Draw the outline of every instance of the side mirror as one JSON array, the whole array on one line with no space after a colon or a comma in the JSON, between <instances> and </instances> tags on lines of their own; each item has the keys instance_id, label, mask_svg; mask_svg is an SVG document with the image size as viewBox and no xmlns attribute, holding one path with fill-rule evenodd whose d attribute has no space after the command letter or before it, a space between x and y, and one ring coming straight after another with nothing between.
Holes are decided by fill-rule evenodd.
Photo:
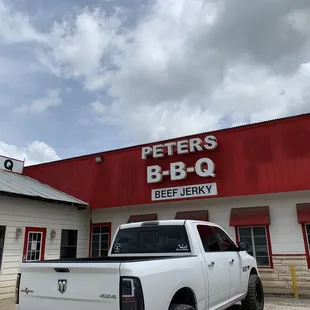
<instances>
[{"instance_id":1,"label":"side mirror","mask_svg":"<svg viewBox=\"0 0 310 310\"><path fill-rule=\"evenodd\" d=\"M240 241L238 244L239 251L248 251L250 248L250 246L248 242L246 241Z\"/></svg>"}]
</instances>

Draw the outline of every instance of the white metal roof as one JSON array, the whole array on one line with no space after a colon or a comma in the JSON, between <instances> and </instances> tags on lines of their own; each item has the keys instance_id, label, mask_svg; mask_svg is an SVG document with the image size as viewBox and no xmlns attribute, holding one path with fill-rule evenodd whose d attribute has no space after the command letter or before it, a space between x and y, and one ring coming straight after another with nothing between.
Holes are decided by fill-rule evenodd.
<instances>
[{"instance_id":1,"label":"white metal roof","mask_svg":"<svg viewBox=\"0 0 310 310\"><path fill-rule=\"evenodd\" d=\"M88 203L78 199L63 192L53 188L34 179L27 176L2 170L0 170L0 195L4 194L25 197L41 200L50 201L68 204L74 205L86 208L88 207Z\"/></svg>"}]
</instances>

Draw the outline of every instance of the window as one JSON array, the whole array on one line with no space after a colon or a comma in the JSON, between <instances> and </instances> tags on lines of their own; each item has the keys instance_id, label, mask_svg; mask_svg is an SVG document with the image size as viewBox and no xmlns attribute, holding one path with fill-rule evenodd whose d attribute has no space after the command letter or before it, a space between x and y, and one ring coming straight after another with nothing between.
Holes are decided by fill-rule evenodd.
<instances>
[{"instance_id":1,"label":"window","mask_svg":"<svg viewBox=\"0 0 310 310\"><path fill-rule=\"evenodd\" d=\"M268 246L266 227L262 226L255 227L238 227L239 239L241 241L247 241L251 247L248 251L249 254L255 257L257 261L257 265L260 267L270 267L270 260Z\"/></svg>"},{"instance_id":2,"label":"window","mask_svg":"<svg viewBox=\"0 0 310 310\"><path fill-rule=\"evenodd\" d=\"M22 260L25 262L26 261L37 261L44 260L45 256L46 231L46 228L40 227L25 227L24 247L23 252L23 256Z\"/></svg>"},{"instance_id":3,"label":"window","mask_svg":"<svg viewBox=\"0 0 310 310\"><path fill-rule=\"evenodd\" d=\"M2 266L2 262L4 251L4 245L5 237L6 227L4 226L0 226L0 271Z\"/></svg>"},{"instance_id":4,"label":"window","mask_svg":"<svg viewBox=\"0 0 310 310\"><path fill-rule=\"evenodd\" d=\"M41 260L42 240L43 233L41 232L35 232L37 231L31 232L29 230L28 234L28 238L27 253L26 261L37 261Z\"/></svg>"},{"instance_id":5,"label":"window","mask_svg":"<svg viewBox=\"0 0 310 310\"><path fill-rule=\"evenodd\" d=\"M169 253L190 252L190 247L185 227L184 225L160 225L158 226L145 226L121 229L117 235L112 250L112 254L123 254L146 253Z\"/></svg>"},{"instance_id":6,"label":"window","mask_svg":"<svg viewBox=\"0 0 310 310\"><path fill-rule=\"evenodd\" d=\"M301 223L303 235L305 250L306 257L307 261L308 269L310 269L310 228L309 219L307 219L307 223Z\"/></svg>"},{"instance_id":7,"label":"window","mask_svg":"<svg viewBox=\"0 0 310 310\"><path fill-rule=\"evenodd\" d=\"M93 224L91 227L91 255L92 257L96 257L107 256L109 249L110 244L111 228L111 224L107 223L105 224Z\"/></svg>"},{"instance_id":8,"label":"window","mask_svg":"<svg viewBox=\"0 0 310 310\"><path fill-rule=\"evenodd\" d=\"M76 258L77 254L77 243L78 231L76 230L70 230L64 229L62 230L61 241L61 248L60 259L69 259Z\"/></svg>"},{"instance_id":9,"label":"window","mask_svg":"<svg viewBox=\"0 0 310 310\"><path fill-rule=\"evenodd\" d=\"M306 224L305 227L306 225L306 233L307 237L308 247L309 253L310 251L310 224Z\"/></svg>"},{"instance_id":10,"label":"window","mask_svg":"<svg viewBox=\"0 0 310 310\"><path fill-rule=\"evenodd\" d=\"M221 251L220 246L213 231L211 226L201 225L197 225L197 229L200 236L201 241L203 245L205 252L217 252Z\"/></svg>"},{"instance_id":11,"label":"window","mask_svg":"<svg viewBox=\"0 0 310 310\"><path fill-rule=\"evenodd\" d=\"M215 227L204 225L197 225L197 229L201 239L205 252L213 252L228 251L232 251L236 250L236 246L234 243L226 233L221 229L217 227Z\"/></svg>"},{"instance_id":12,"label":"window","mask_svg":"<svg viewBox=\"0 0 310 310\"><path fill-rule=\"evenodd\" d=\"M297 213L297 219L299 224L301 224L303 235L306 255L308 267L310 270L310 203L301 203L296 205Z\"/></svg>"}]
</instances>

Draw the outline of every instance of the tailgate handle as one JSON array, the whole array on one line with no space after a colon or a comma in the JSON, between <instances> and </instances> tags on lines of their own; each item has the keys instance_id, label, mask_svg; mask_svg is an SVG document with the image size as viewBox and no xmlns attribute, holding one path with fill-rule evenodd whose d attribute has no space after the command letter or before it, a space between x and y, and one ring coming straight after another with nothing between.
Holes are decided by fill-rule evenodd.
<instances>
[{"instance_id":1,"label":"tailgate handle","mask_svg":"<svg viewBox=\"0 0 310 310\"><path fill-rule=\"evenodd\" d=\"M54 268L55 272L63 273L67 273L71 271L67 268Z\"/></svg>"}]
</instances>

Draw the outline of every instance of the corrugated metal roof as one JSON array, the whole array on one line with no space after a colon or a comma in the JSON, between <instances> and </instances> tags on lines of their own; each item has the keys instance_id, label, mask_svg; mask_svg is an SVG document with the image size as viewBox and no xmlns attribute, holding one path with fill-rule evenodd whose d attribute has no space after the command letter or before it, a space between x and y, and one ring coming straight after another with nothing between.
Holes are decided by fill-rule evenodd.
<instances>
[{"instance_id":1,"label":"corrugated metal roof","mask_svg":"<svg viewBox=\"0 0 310 310\"><path fill-rule=\"evenodd\" d=\"M9 194L17 196L29 197L29 198L48 201L61 202L66 204L70 204L83 207L87 207L88 203L78 199L63 192L53 188L34 179L27 176L2 170L0 170L0 194Z\"/></svg>"},{"instance_id":2,"label":"corrugated metal roof","mask_svg":"<svg viewBox=\"0 0 310 310\"><path fill-rule=\"evenodd\" d=\"M98 156L103 156L108 153L112 153L116 152L129 150L135 148L139 148L145 146L161 143L166 143L166 142L178 140L183 138L187 139L201 135L206 135L209 133L214 133L214 134L219 132L235 130L235 129L250 128L256 126L266 125L271 124L278 122L310 116L310 111L305 113L281 117L279 118L271 119L264 121L250 123L239 125L210 130L206 132L198 132L194 134L191 134L183 136L178 136L171 138L167 139L148 142L136 145L131 145L126 147L122 147L117 149L107 150L99 152L77 156L72 157L53 161L42 163L33 165L25 166L25 170L29 167L40 166L45 166L64 162L73 160Z\"/></svg>"}]
</instances>

